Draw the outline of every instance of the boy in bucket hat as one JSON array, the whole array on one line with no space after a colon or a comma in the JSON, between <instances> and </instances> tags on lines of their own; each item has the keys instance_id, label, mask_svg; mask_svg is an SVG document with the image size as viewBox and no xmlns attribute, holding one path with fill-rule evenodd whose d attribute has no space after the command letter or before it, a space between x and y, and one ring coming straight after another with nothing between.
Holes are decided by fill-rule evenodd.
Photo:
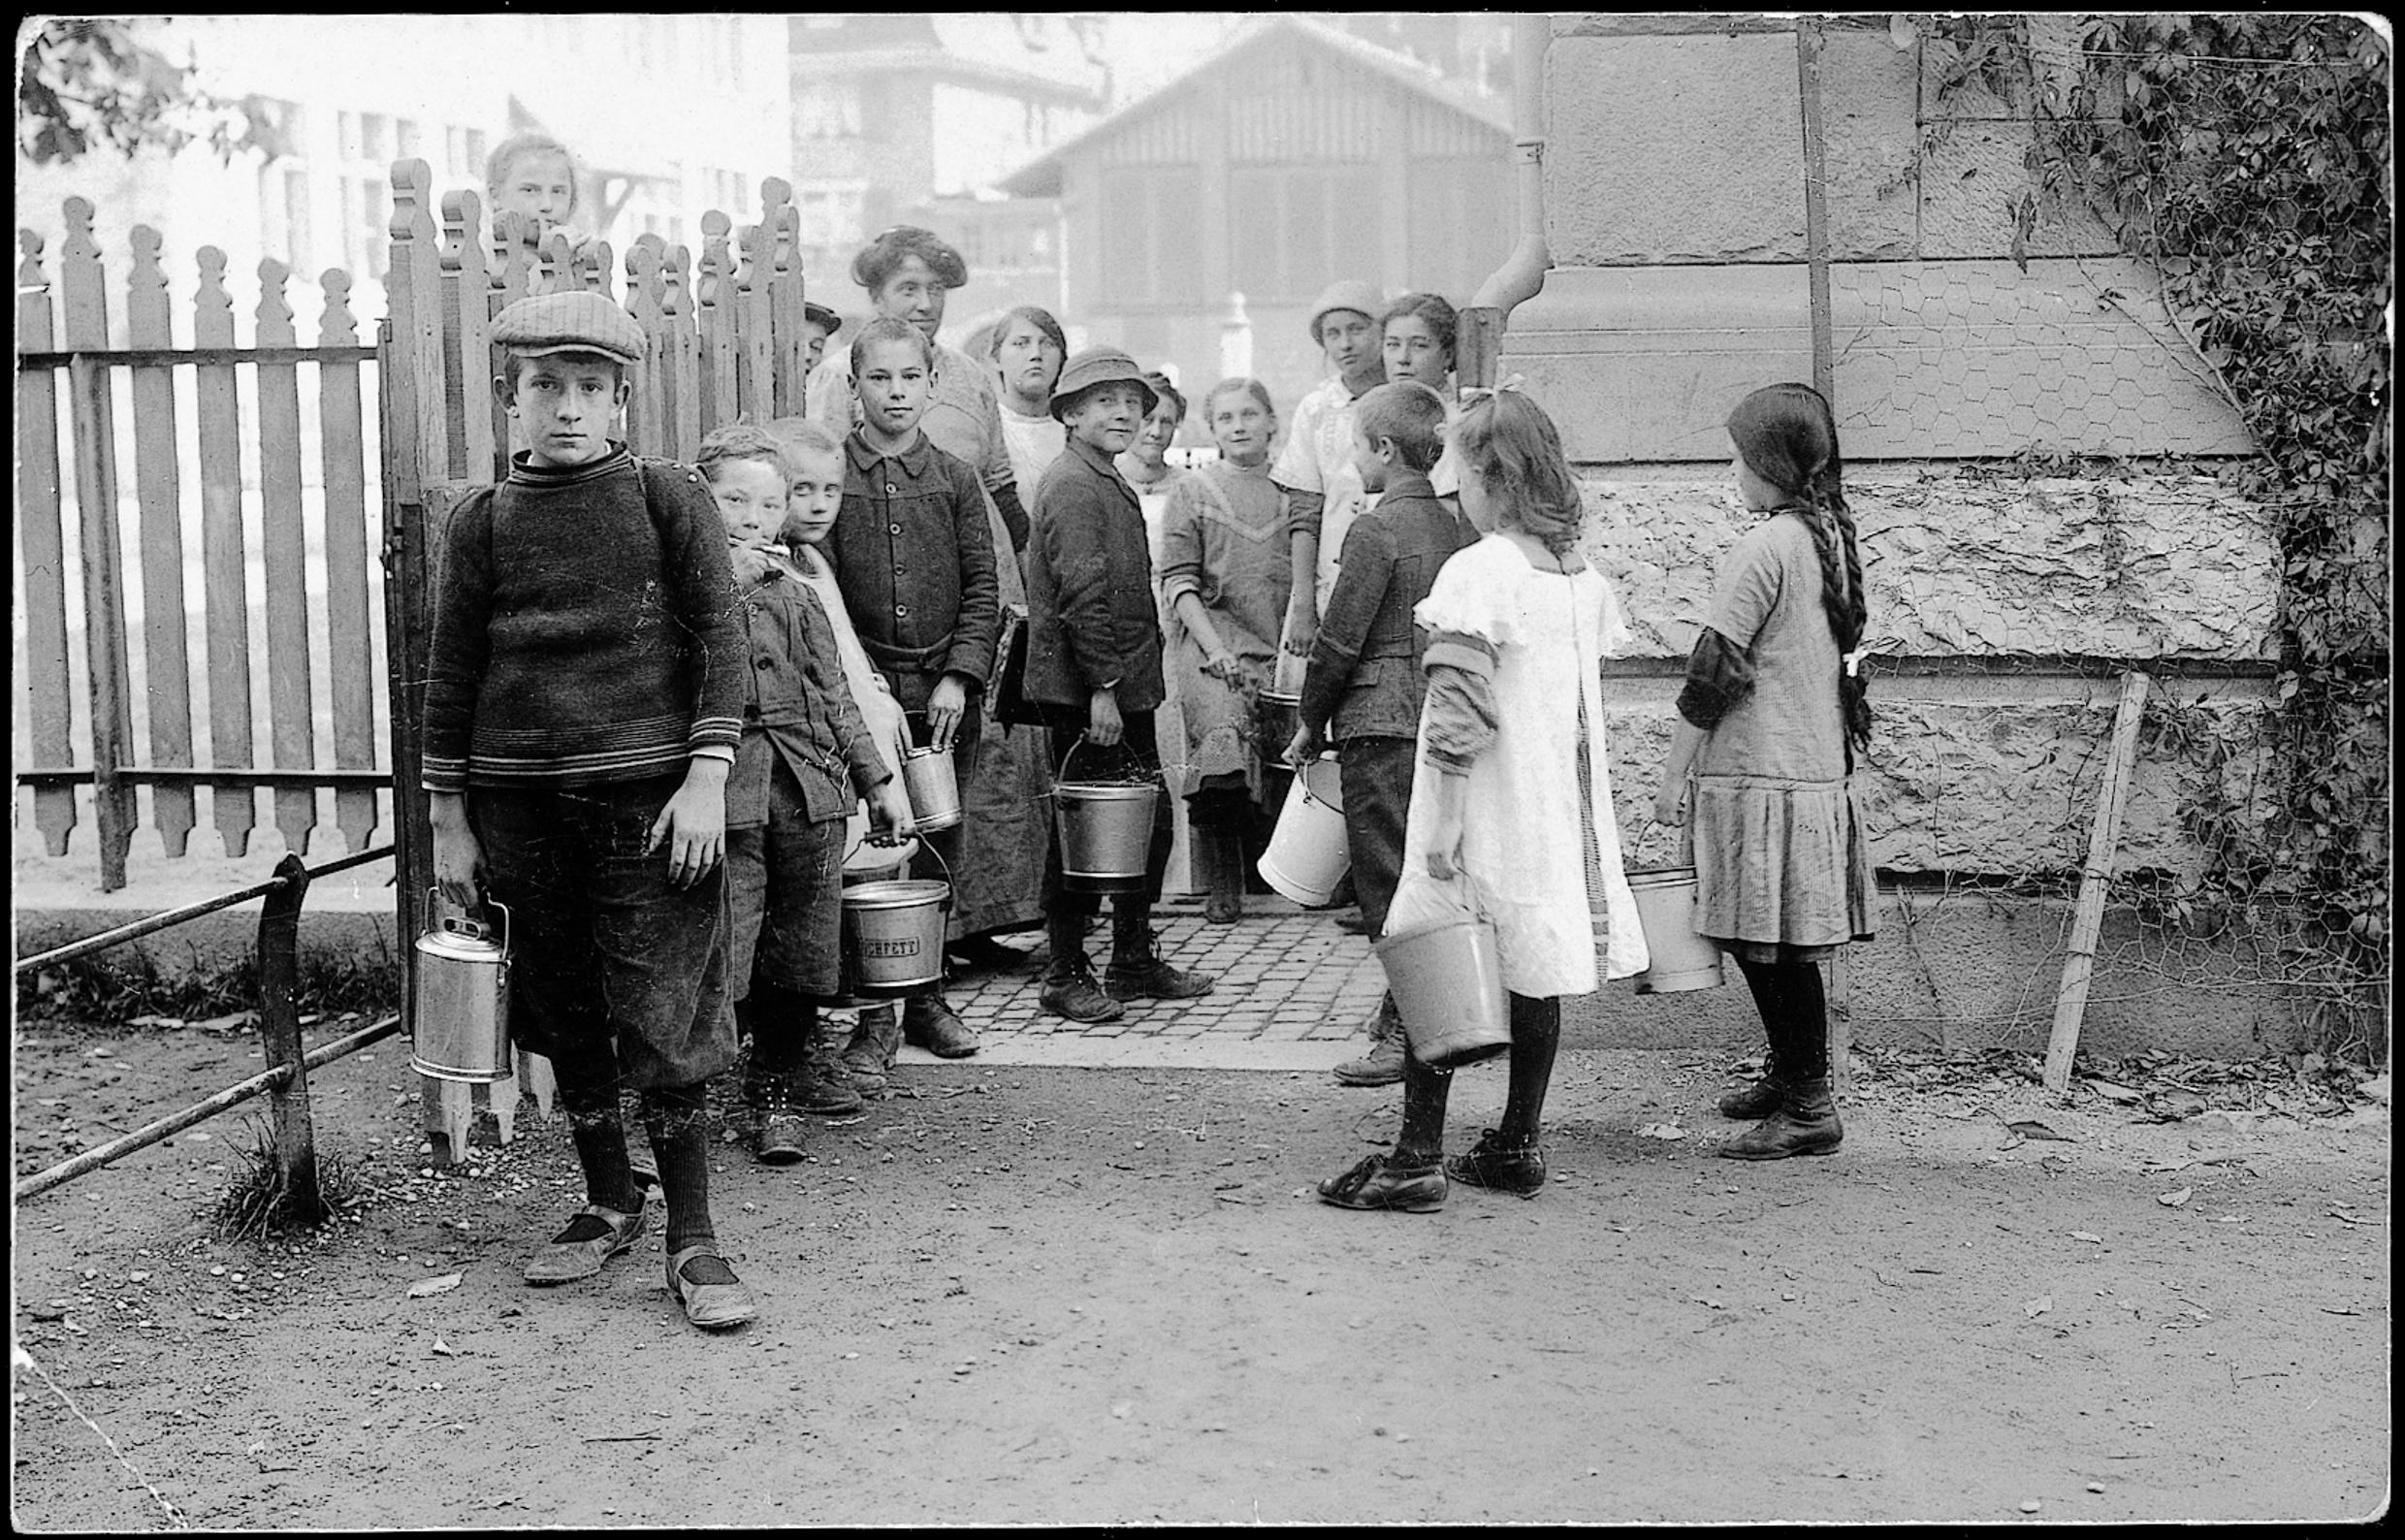
<instances>
[{"instance_id":1,"label":"boy in bucket hat","mask_svg":"<svg viewBox=\"0 0 2405 1540\"><path fill-rule=\"evenodd\" d=\"M643 330L607 297L582 290L519 300L497 315L491 337L507 357L494 389L524 440L501 483L464 499L442 535L424 709L423 777L432 812L434 879L446 901L466 908L490 896L510 909L513 1027L521 1045L552 1060L589 1202L527 1265L528 1283L552 1286L590 1277L643 1235L646 1199L632 1175L618 1105L621 1080L636 1089L667 1203L667 1282L692 1325L717 1330L754 1318L755 1301L720 1254L709 1205L704 1083L735 1058L721 946L725 783L742 728L746 636L722 523L697 470L632 455L611 433L630 394L625 370L644 355Z\"/></svg>"},{"instance_id":2,"label":"boy in bucket hat","mask_svg":"<svg viewBox=\"0 0 2405 1540\"><path fill-rule=\"evenodd\" d=\"M1377 291L1365 281L1341 279L1326 288L1315 302L1307 323L1311 338L1322 347L1333 373L1299 401L1290 434L1271 472L1271 481L1284 491L1288 507L1293 582L1280 661L1280 688L1296 688L1333 585L1345 533L1367 500L1353 458L1355 401L1385 380L1378 318L1386 307Z\"/></svg>"},{"instance_id":3,"label":"boy in bucket hat","mask_svg":"<svg viewBox=\"0 0 2405 1540\"><path fill-rule=\"evenodd\" d=\"M1115 465L1158 401L1131 356L1104 346L1069 358L1050 398L1050 411L1067 428L1067 449L1043 471L1032 513L1028 564L1029 642L1023 691L1050 730L1056 781L1074 749L1078 780L1161 782L1153 714L1163 700L1162 639L1152 587L1147 536L1138 498ZM1066 884L1057 824L1047 851L1042 892L1050 947L1040 1000L1048 1012L1086 1023L1117 1019L1133 998L1182 999L1209 993L1211 977L1175 968L1159 956L1149 912L1159 899L1172 838L1171 811L1165 791L1155 797L1141 890L1114 895L1113 957L1099 987L1084 948L1084 921L1099 909L1098 895Z\"/></svg>"}]
</instances>

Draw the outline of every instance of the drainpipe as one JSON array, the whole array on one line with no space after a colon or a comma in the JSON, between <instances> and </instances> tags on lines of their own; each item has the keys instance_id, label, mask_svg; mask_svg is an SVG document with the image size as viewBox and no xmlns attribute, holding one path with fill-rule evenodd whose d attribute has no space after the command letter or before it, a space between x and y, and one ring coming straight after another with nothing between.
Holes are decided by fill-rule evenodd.
<instances>
[{"instance_id":1,"label":"drainpipe","mask_svg":"<svg viewBox=\"0 0 2405 1540\"><path fill-rule=\"evenodd\" d=\"M1494 383L1496 355L1512 309L1539 292L1552 263L1545 237L1543 156L1546 143L1545 56L1552 38L1552 21L1547 14L1521 14L1514 17L1513 46L1514 103L1513 123L1520 238L1504 263L1480 286L1471 305L1459 313L1456 371L1462 386L1490 387Z\"/></svg>"}]
</instances>

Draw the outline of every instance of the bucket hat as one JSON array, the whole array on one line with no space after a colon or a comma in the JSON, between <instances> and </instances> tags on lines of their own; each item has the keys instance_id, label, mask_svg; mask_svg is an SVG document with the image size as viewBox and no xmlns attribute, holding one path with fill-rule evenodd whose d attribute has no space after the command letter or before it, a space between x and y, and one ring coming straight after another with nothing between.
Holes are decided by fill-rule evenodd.
<instances>
[{"instance_id":1,"label":"bucket hat","mask_svg":"<svg viewBox=\"0 0 2405 1540\"><path fill-rule=\"evenodd\" d=\"M840 315L831 308L813 301L805 301L805 317L807 322L823 328L827 336L831 337L842 329L843 321Z\"/></svg>"},{"instance_id":2,"label":"bucket hat","mask_svg":"<svg viewBox=\"0 0 2405 1540\"><path fill-rule=\"evenodd\" d=\"M1100 385L1123 382L1135 384L1140 392L1146 416L1157 407L1158 398L1153 388L1143 380L1142 373L1131 356L1122 350L1109 347L1087 348L1067 360L1048 402L1051 415L1060 420L1078 396Z\"/></svg>"},{"instance_id":3,"label":"bucket hat","mask_svg":"<svg viewBox=\"0 0 2405 1540\"><path fill-rule=\"evenodd\" d=\"M516 355L538 356L573 351L598 354L631 366L643 360L646 338L642 328L624 308L602 294L587 290L572 290L523 299L506 305L495 318L490 340Z\"/></svg>"},{"instance_id":4,"label":"bucket hat","mask_svg":"<svg viewBox=\"0 0 2405 1540\"><path fill-rule=\"evenodd\" d=\"M1374 322L1386 307L1376 288L1362 280L1339 280L1328 286L1315 301L1308 320L1308 332L1315 344L1320 340L1321 320L1331 310L1348 309L1360 312Z\"/></svg>"}]
</instances>

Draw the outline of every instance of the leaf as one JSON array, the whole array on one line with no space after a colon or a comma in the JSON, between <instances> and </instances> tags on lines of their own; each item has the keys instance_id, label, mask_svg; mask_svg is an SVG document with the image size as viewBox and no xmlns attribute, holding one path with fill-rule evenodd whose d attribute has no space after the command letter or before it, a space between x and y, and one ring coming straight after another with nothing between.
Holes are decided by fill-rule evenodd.
<instances>
[{"instance_id":1,"label":"leaf","mask_svg":"<svg viewBox=\"0 0 2405 1540\"><path fill-rule=\"evenodd\" d=\"M2054 1301L2051 1294L2038 1296L2024 1305L2025 1314L2030 1318L2034 1319L2052 1310Z\"/></svg>"},{"instance_id":2,"label":"leaf","mask_svg":"<svg viewBox=\"0 0 2405 1540\"><path fill-rule=\"evenodd\" d=\"M407 1297L413 1299L425 1298L448 1292L458 1288L463 1280L463 1274L452 1273L424 1279L410 1285L406 1292Z\"/></svg>"},{"instance_id":3,"label":"leaf","mask_svg":"<svg viewBox=\"0 0 2405 1540\"><path fill-rule=\"evenodd\" d=\"M2069 1233L2070 1238L2079 1241L2101 1244L2103 1238L2100 1235L2084 1231L2074 1231Z\"/></svg>"},{"instance_id":4,"label":"leaf","mask_svg":"<svg viewBox=\"0 0 2405 1540\"><path fill-rule=\"evenodd\" d=\"M2185 1206L2193 1196L2193 1188L2184 1187L2175 1191L2157 1195L2157 1202L2165 1207L2176 1208Z\"/></svg>"}]
</instances>

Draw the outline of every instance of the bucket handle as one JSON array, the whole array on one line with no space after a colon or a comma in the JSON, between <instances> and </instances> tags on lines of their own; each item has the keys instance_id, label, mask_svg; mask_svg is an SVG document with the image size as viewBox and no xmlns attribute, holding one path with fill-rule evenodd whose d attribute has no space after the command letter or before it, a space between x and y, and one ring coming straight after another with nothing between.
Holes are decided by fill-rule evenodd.
<instances>
[{"instance_id":1,"label":"bucket handle","mask_svg":"<svg viewBox=\"0 0 2405 1540\"><path fill-rule=\"evenodd\" d=\"M1056 783L1074 780L1068 773L1074 754L1078 749L1086 746L1090 739L1081 731L1077 738L1063 755L1060 774L1054 778ZM1140 783L1134 782L1122 783L1128 785L1158 785L1160 779L1157 773Z\"/></svg>"},{"instance_id":2,"label":"bucket handle","mask_svg":"<svg viewBox=\"0 0 2405 1540\"><path fill-rule=\"evenodd\" d=\"M954 908L957 892L957 884L946 861L931 840L923 836L917 836L919 850L934 856L944 873L946 892L940 906L946 914Z\"/></svg>"},{"instance_id":3,"label":"bucket handle","mask_svg":"<svg viewBox=\"0 0 2405 1540\"><path fill-rule=\"evenodd\" d=\"M427 889L427 901L421 908L422 935L433 934L438 930L484 940L494 939L495 926L468 916L464 910L457 918L443 912L440 890L438 886ZM498 912L500 917L497 945L505 957L509 951L511 923L508 907L488 896L482 900L480 907Z\"/></svg>"},{"instance_id":4,"label":"bucket handle","mask_svg":"<svg viewBox=\"0 0 2405 1540\"><path fill-rule=\"evenodd\" d=\"M847 860L871 840L869 835L863 834L857 843L848 843L844 855ZM932 849L926 837L914 832L911 835L903 836L903 840L916 839L921 848ZM901 842L897 841L896 846L897 850ZM904 792L907 798L907 791Z\"/></svg>"}]
</instances>

